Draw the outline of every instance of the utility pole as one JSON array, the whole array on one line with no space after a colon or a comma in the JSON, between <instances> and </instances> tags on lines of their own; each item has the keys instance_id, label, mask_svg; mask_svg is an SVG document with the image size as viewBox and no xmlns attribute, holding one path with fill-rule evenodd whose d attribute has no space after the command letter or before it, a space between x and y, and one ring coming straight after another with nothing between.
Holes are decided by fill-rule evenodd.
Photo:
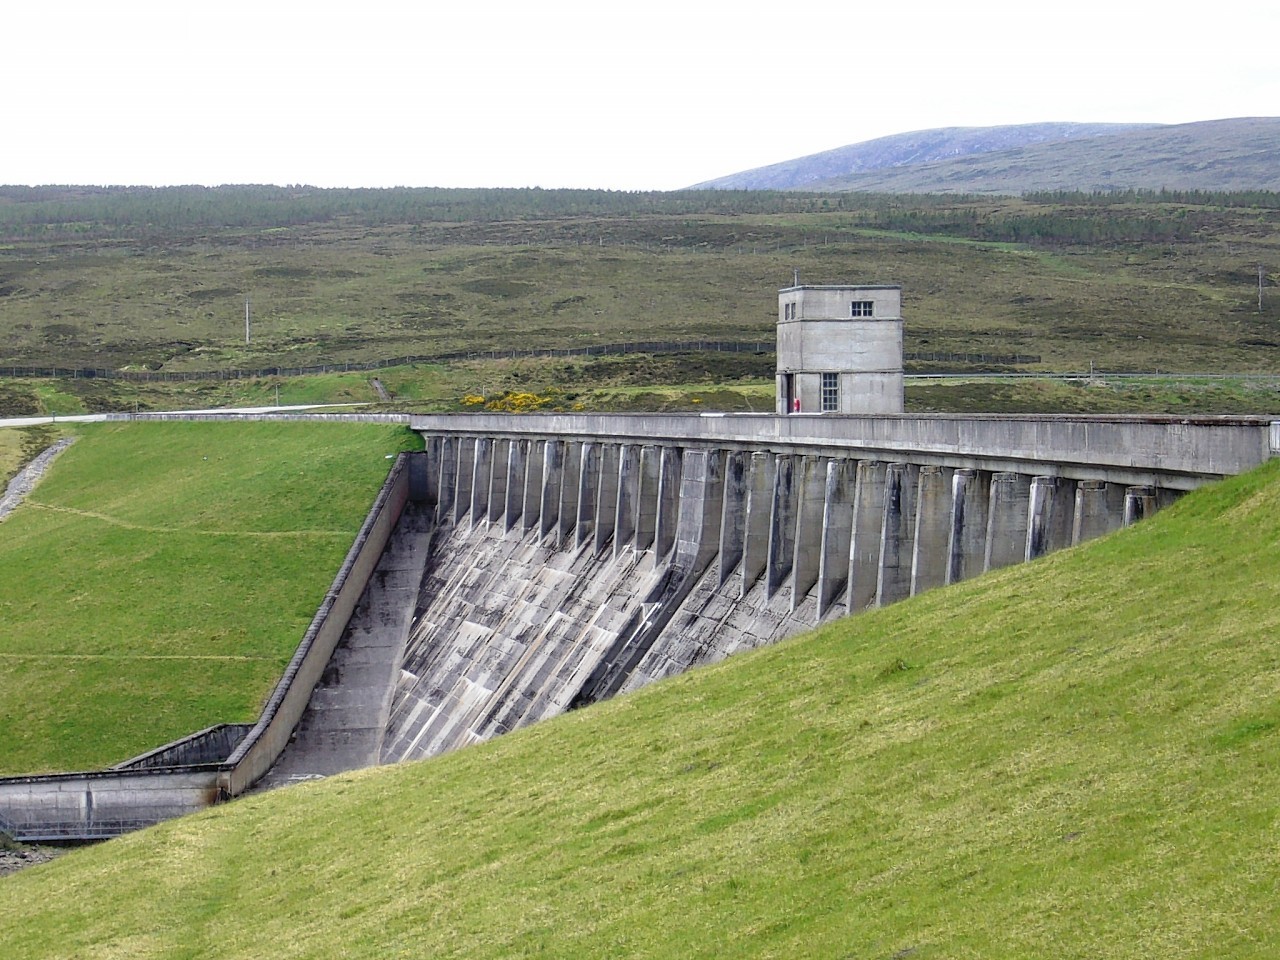
<instances>
[{"instance_id":1,"label":"utility pole","mask_svg":"<svg viewBox=\"0 0 1280 960\"><path fill-rule=\"evenodd\" d=\"M250 345L250 299L246 294L245 303L245 341L246 345Z\"/></svg>"}]
</instances>

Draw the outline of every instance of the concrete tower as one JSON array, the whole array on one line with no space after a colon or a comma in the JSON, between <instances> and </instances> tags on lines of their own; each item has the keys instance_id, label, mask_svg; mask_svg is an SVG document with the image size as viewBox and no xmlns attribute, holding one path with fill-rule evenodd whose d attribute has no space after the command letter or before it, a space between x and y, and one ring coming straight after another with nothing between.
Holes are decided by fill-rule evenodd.
<instances>
[{"instance_id":1,"label":"concrete tower","mask_svg":"<svg viewBox=\"0 0 1280 960\"><path fill-rule=\"evenodd\" d=\"M903 323L901 313L901 287L896 285L799 285L779 290L777 341L777 413L828 413L877 414L903 412Z\"/></svg>"}]
</instances>

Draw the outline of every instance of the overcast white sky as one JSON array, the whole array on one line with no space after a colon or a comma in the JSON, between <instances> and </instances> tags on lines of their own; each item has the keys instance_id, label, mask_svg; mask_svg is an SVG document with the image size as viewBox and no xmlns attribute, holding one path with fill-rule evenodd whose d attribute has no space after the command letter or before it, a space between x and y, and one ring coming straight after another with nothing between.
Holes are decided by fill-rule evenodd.
<instances>
[{"instance_id":1,"label":"overcast white sky","mask_svg":"<svg viewBox=\"0 0 1280 960\"><path fill-rule=\"evenodd\" d=\"M1280 115L1280 3L1228 0L1175 7L1166 1L1078 0L1068 4L980 0L966 2L800 0L764 5L746 0L657 0L625 6L596 2L477 0L354 3L224 0L220 3L31 1L4 13L4 53L0 60L0 184L306 183L322 186L520 186L667 189L884 135L934 127L1057 121L1185 122L1229 117Z\"/></svg>"}]
</instances>

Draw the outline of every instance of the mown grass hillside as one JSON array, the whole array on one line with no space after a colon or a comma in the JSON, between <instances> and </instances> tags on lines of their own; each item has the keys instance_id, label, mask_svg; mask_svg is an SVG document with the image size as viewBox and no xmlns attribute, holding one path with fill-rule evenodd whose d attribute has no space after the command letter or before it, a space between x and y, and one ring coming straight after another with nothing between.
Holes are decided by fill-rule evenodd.
<instances>
[{"instance_id":1,"label":"mown grass hillside","mask_svg":"<svg viewBox=\"0 0 1280 960\"><path fill-rule=\"evenodd\" d=\"M320 603L388 471L385 455L414 444L417 438L405 429L364 425L297 423L141 423L85 426L26 502L0 528L0 772L10 774L93 768L112 764L213 723L253 720Z\"/></svg>"},{"instance_id":2,"label":"mown grass hillside","mask_svg":"<svg viewBox=\"0 0 1280 960\"><path fill-rule=\"evenodd\" d=\"M252 798L83 851L1 880L0 940L11 957L467 957L1270 958L1280 953L1280 609L1280 462L1192 495L1152 520L1095 543L890 607L431 762L374 770Z\"/></svg>"}]
</instances>

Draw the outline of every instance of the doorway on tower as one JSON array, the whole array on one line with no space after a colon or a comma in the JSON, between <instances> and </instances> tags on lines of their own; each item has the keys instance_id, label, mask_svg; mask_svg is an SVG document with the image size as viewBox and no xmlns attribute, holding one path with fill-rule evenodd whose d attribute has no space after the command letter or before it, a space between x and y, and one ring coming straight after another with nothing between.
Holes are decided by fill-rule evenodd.
<instances>
[{"instance_id":1,"label":"doorway on tower","mask_svg":"<svg viewBox=\"0 0 1280 960\"><path fill-rule=\"evenodd\" d=\"M791 373L785 373L782 377L782 388L783 394L782 413L799 413L799 399L795 387L795 375Z\"/></svg>"}]
</instances>

